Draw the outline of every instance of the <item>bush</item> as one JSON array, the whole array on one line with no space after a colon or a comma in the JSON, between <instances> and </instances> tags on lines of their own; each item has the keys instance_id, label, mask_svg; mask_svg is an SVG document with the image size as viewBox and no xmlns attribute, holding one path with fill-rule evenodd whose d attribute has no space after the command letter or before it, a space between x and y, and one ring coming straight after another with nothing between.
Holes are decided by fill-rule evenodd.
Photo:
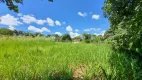
<instances>
[{"instance_id":1,"label":"bush","mask_svg":"<svg viewBox=\"0 0 142 80\"><path fill-rule=\"evenodd\" d=\"M66 42L71 42L72 40L69 34L64 34L61 39L61 41Z\"/></svg>"}]
</instances>

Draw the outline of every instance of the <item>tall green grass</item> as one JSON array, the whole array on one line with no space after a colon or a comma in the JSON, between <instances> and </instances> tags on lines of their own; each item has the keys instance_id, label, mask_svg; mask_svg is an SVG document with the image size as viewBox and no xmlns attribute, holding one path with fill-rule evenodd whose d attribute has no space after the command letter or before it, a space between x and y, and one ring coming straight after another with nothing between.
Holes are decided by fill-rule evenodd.
<instances>
[{"instance_id":1,"label":"tall green grass","mask_svg":"<svg viewBox=\"0 0 142 80\"><path fill-rule=\"evenodd\" d=\"M79 78L83 80L102 79L107 80L105 79L111 80L109 79L118 80L132 80L130 79L136 80L141 78L141 72L137 59L131 58L133 57L128 57L124 54L116 53L111 50L111 46L109 44L103 43L90 44L80 43L74 44L76 43L57 43L53 41L55 40L44 38L26 38L20 37L22 38L9 37L11 38L1 38L0 41L0 80L72 80L74 79L79 80ZM79 70L82 69L81 71Z\"/></svg>"}]
</instances>

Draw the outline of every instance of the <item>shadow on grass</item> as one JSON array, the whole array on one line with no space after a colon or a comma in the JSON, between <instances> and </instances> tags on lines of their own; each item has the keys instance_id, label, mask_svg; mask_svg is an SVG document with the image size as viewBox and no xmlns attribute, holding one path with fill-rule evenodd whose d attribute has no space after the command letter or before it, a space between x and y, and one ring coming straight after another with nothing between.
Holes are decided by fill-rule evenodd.
<instances>
[{"instance_id":1,"label":"shadow on grass","mask_svg":"<svg viewBox=\"0 0 142 80\"><path fill-rule=\"evenodd\" d=\"M110 58L109 62L111 66L111 72L112 70L111 74L112 72L111 76L111 80L141 80L142 78L142 62L140 62L137 56L131 54L125 53L112 53L111 57Z\"/></svg>"}]
</instances>

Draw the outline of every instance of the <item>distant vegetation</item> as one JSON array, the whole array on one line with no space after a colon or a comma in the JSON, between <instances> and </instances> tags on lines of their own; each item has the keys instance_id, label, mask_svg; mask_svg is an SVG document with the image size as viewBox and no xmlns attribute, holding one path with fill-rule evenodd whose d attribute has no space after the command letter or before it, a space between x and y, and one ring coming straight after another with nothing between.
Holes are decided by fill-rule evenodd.
<instances>
[{"instance_id":1,"label":"distant vegetation","mask_svg":"<svg viewBox=\"0 0 142 80\"><path fill-rule=\"evenodd\" d=\"M13 31L6 28L0 28L0 36L27 36L35 38L36 37L42 37L51 38L55 38L53 39L57 42L73 42L71 41L75 42L79 42L92 43L96 43L94 42L98 43L104 40L103 38L105 38L103 36L99 35L99 36L92 34L87 33L83 33L82 35L74 37L75 38L70 38L72 37L68 34L65 34L61 36L60 36L57 34L49 34L45 35L40 33L37 33L26 32L22 31L14 30Z\"/></svg>"}]
</instances>

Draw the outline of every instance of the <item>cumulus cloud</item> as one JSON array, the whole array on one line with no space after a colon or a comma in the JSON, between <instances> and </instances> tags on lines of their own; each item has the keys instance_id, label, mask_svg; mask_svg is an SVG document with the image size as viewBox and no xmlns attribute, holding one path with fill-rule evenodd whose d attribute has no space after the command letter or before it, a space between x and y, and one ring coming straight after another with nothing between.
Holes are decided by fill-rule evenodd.
<instances>
[{"instance_id":1,"label":"cumulus cloud","mask_svg":"<svg viewBox=\"0 0 142 80\"><path fill-rule=\"evenodd\" d=\"M97 33L93 33L98 36L98 35L102 35L103 36L106 31L104 30Z\"/></svg>"},{"instance_id":2,"label":"cumulus cloud","mask_svg":"<svg viewBox=\"0 0 142 80\"><path fill-rule=\"evenodd\" d=\"M56 32L54 33L60 36L63 34L59 32Z\"/></svg>"},{"instance_id":3,"label":"cumulus cloud","mask_svg":"<svg viewBox=\"0 0 142 80\"><path fill-rule=\"evenodd\" d=\"M42 24L46 23L46 20L40 20L42 19L36 21L36 23L40 25L44 25Z\"/></svg>"},{"instance_id":4,"label":"cumulus cloud","mask_svg":"<svg viewBox=\"0 0 142 80\"><path fill-rule=\"evenodd\" d=\"M9 29L14 30L15 28L15 26L17 26L21 24L22 24L19 20L18 22L19 18L14 18L16 17L9 15L11 14L7 14L5 15L0 17L1 20L0 23L1 24L9 26Z\"/></svg>"},{"instance_id":5,"label":"cumulus cloud","mask_svg":"<svg viewBox=\"0 0 142 80\"><path fill-rule=\"evenodd\" d=\"M23 16L23 14L22 13L18 13L18 16Z\"/></svg>"},{"instance_id":6,"label":"cumulus cloud","mask_svg":"<svg viewBox=\"0 0 142 80\"><path fill-rule=\"evenodd\" d=\"M39 20L34 17L34 15L24 15L19 13L18 16L22 16L19 18L22 19L24 23L30 24L31 23L35 23L41 25L42 25L47 22L46 21L46 20L39 19Z\"/></svg>"},{"instance_id":7,"label":"cumulus cloud","mask_svg":"<svg viewBox=\"0 0 142 80\"><path fill-rule=\"evenodd\" d=\"M72 38L79 36L80 34L72 32L69 32L69 34L71 37Z\"/></svg>"},{"instance_id":8,"label":"cumulus cloud","mask_svg":"<svg viewBox=\"0 0 142 80\"><path fill-rule=\"evenodd\" d=\"M56 26L61 26L61 24L57 19L55 22Z\"/></svg>"},{"instance_id":9,"label":"cumulus cloud","mask_svg":"<svg viewBox=\"0 0 142 80\"><path fill-rule=\"evenodd\" d=\"M49 26L54 26L54 21L50 18L48 17L46 20Z\"/></svg>"},{"instance_id":10,"label":"cumulus cloud","mask_svg":"<svg viewBox=\"0 0 142 80\"><path fill-rule=\"evenodd\" d=\"M77 29L74 30L77 32L79 32L79 30Z\"/></svg>"},{"instance_id":11,"label":"cumulus cloud","mask_svg":"<svg viewBox=\"0 0 142 80\"><path fill-rule=\"evenodd\" d=\"M94 14L93 16L92 14L92 19L98 20L100 17L100 15Z\"/></svg>"},{"instance_id":12,"label":"cumulus cloud","mask_svg":"<svg viewBox=\"0 0 142 80\"><path fill-rule=\"evenodd\" d=\"M45 27L42 27L41 30L43 32L52 32L50 30Z\"/></svg>"},{"instance_id":13,"label":"cumulus cloud","mask_svg":"<svg viewBox=\"0 0 142 80\"><path fill-rule=\"evenodd\" d=\"M19 18L22 19L24 23L30 24L30 23L38 21L36 19L33 15L24 15L21 17Z\"/></svg>"},{"instance_id":14,"label":"cumulus cloud","mask_svg":"<svg viewBox=\"0 0 142 80\"><path fill-rule=\"evenodd\" d=\"M89 28L84 30L85 32L94 31L100 31L102 29L100 28Z\"/></svg>"},{"instance_id":15,"label":"cumulus cloud","mask_svg":"<svg viewBox=\"0 0 142 80\"><path fill-rule=\"evenodd\" d=\"M9 28L7 29L13 30L17 29L13 26L9 26Z\"/></svg>"},{"instance_id":16,"label":"cumulus cloud","mask_svg":"<svg viewBox=\"0 0 142 80\"><path fill-rule=\"evenodd\" d=\"M45 19L37 19L33 16L35 15L24 15L21 13L20 13L17 15L21 18L19 19L22 19L23 22L27 24L35 23L41 25L45 24L46 23L50 26L56 26L54 25L58 26L62 26L61 25L60 21L57 20L55 21L52 19L48 17ZM65 22L64 23L65 25Z\"/></svg>"},{"instance_id":17,"label":"cumulus cloud","mask_svg":"<svg viewBox=\"0 0 142 80\"><path fill-rule=\"evenodd\" d=\"M67 26L66 29L66 31L70 32L74 31L73 30L71 26Z\"/></svg>"},{"instance_id":18,"label":"cumulus cloud","mask_svg":"<svg viewBox=\"0 0 142 80\"><path fill-rule=\"evenodd\" d=\"M40 32L38 33L47 32L52 32L50 30L45 27L40 28L42 29L32 26L30 26L29 25L28 30L35 32Z\"/></svg>"},{"instance_id":19,"label":"cumulus cloud","mask_svg":"<svg viewBox=\"0 0 142 80\"><path fill-rule=\"evenodd\" d=\"M86 17L87 15L87 13L78 12L78 15L82 17Z\"/></svg>"}]
</instances>

